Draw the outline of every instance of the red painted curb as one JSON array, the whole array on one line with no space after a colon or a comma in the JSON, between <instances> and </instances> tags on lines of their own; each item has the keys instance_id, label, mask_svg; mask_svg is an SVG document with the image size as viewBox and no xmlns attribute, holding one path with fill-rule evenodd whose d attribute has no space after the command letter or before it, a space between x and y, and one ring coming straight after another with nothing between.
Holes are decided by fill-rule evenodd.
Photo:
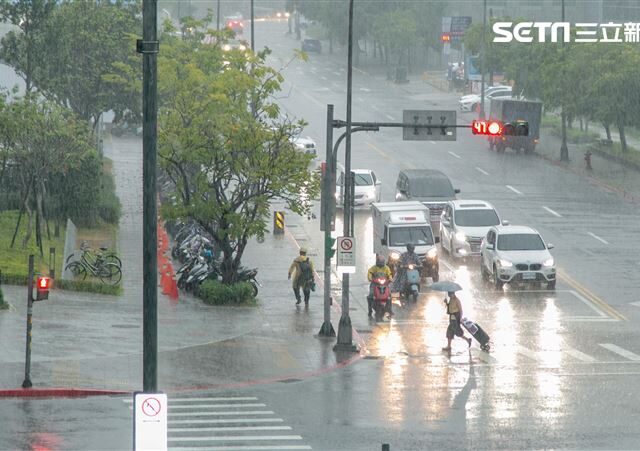
<instances>
[{"instance_id":1,"label":"red painted curb","mask_svg":"<svg viewBox=\"0 0 640 451\"><path fill-rule=\"evenodd\" d=\"M125 395L130 395L131 391L111 390L85 389L66 388L20 388L16 389L4 389L0 390L0 398L20 397L19 398L29 397L66 398L70 398L94 396Z\"/></svg>"}]
</instances>

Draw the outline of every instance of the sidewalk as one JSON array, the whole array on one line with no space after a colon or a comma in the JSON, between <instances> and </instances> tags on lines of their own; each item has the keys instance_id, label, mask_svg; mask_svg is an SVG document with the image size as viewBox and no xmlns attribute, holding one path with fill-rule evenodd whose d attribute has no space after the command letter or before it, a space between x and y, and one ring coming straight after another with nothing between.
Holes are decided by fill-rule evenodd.
<instances>
[{"instance_id":1,"label":"sidewalk","mask_svg":"<svg viewBox=\"0 0 640 451\"><path fill-rule=\"evenodd\" d=\"M169 391L238 386L308 377L335 369L359 359L360 355L335 353L332 349L336 339L320 339L315 337L323 323L322 282L312 297L309 309L296 308L287 273L291 261L299 252L289 235L282 237L266 235L264 243L250 242L242 264L259 269L258 277L261 284L258 307L209 306L182 292L177 303L159 293L158 300L158 384L160 390ZM119 237L123 269L124 295L118 297L54 290L46 301L34 305L31 379L35 388L65 388L57 396L66 396L74 389L135 391L142 388L142 347L141 166L141 141L136 138L105 139L105 152L114 162L117 190L123 206ZM4 285L3 292L12 309L0 312L0 392L20 388L24 377L26 310L26 288ZM331 321L337 331L339 306L334 302Z\"/></svg>"}]
</instances>

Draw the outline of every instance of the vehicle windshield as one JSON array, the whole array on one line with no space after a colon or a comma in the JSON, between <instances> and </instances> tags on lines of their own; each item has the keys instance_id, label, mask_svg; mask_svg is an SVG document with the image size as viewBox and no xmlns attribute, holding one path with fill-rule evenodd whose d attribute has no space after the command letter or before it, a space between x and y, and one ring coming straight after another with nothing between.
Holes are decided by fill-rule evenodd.
<instances>
[{"instance_id":1,"label":"vehicle windshield","mask_svg":"<svg viewBox=\"0 0 640 451\"><path fill-rule=\"evenodd\" d=\"M478 227L499 225L500 221L495 211L488 209L478 209L474 210L466 210L456 211L455 216L455 221L456 225L466 227Z\"/></svg>"},{"instance_id":2,"label":"vehicle windshield","mask_svg":"<svg viewBox=\"0 0 640 451\"><path fill-rule=\"evenodd\" d=\"M422 226L424 227L399 227L391 228L389 232L389 246L395 247L404 246L411 243L417 246L428 245L433 245L433 235L430 227Z\"/></svg>"},{"instance_id":3,"label":"vehicle windshield","mask_svg":"<svg viewBox=\"0 0 640 451\"><path fill-rule=\"evenodd\" d=\"M506 234L498 236L497 248L498 250L509 251L538 250L545 250L546 248L539 234Z\"/></svg>"},{"instance_id":4,"label":"vehicle windshield","mask_svg":"<svg viewBox=\"0 0 640 451\"><path fill-rule=\"evenodd\" d=\"M355 186L368 186L373 185L373 181L371 175L366 173L364 174L355 174Z\"/></svg>"},{"instance_id":5,"label":"vehicle windshield","mask_svg":"<svg viewBox=\"0 0 640 451\"><path fill-rule=\"evenodd\" d=\"M455 198L455 192L449 180L445 178L421 178L410 181L410 193L412 196L423 197L434 197Z\"/></svg>"}]
</instances>

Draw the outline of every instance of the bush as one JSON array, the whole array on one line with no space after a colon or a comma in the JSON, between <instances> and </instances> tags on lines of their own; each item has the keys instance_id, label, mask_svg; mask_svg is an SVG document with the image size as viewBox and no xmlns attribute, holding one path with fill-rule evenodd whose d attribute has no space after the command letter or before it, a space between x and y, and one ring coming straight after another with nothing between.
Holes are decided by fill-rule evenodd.
<instances>
[{"instance_id":1,"label":"bush","mask_svg":"<svg viewBox=\"0 0 640 451\"><path fill-rule=\"evenodd\" d=\"M0 310L9 308L8 307L8 305L4 300L3 293L1 287L0 288Z\"/></svg>"},{"instance_id":2,"label":"bush","mask_svg":"<svg viewBox=\"0 0 640 451\"><path fill-rule=\"evenodd\" d=\"M106 223L113 224L118 224L121 213L121 205L115 191L115 184L113 176L109 174L103 174L101 177L101 188L98 200L98 214Z\"/></svg>"},{"instance_id":3,"label":"bush","mask_svg":"<svg viewBox=\"0 0 640 451\"><path fill-rule=\"evenodd\" d=\"M222 284L218 281L211 280L207 280L199 288L198 296L206 303L212 305L230 305L255 304L255 299L253 295L253 288L251 284L247 282L242 282L231 285Z\"/></svg>"},{"instance_id":4,"label":"bush","mask_svg":"<svg viewBox=\"0 0 640 451\"><path fill-rule=\"evenodd\" d=\"M114 286L92 281L77 281L71 280L55 279L53 289L59 289L64 290L86 292L116 296L122 294L122 288L120 285ZM0 280L1 283L12 285L20 285L27 286L28 276L24 275L2 273L2 276Z\"/></svg>"}]
</instances>

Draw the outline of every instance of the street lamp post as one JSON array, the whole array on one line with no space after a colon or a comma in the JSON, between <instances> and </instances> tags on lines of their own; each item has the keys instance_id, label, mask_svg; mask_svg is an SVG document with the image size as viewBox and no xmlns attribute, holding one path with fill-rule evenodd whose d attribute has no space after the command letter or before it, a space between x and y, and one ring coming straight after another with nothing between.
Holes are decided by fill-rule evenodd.
<instances>
[{"instance_id":1,"label":"street lamp post","mask_svg":"<svg viewBox=\"0 0 640 451\"><path fill-rule=\"evenodd\" d=\"M216 18L217 26L216 30L219 31L220 31L220 0L217 0L217 5Z\"/></svg>"},{"instance_id":2,"label":"street lamp post","mask_svg":"<svg viewBox=\"0 0 640 451\"><path fill-rule=\"evenodd\" d=\"M351 155L352 111L352 72L353 50L353 18L354 0L349 0L348 53L347 88L346 123L345 169L345 183L343 193L343 197L345 201L344 209L343 228L343 236L351 236L352 226L351 228L353 203L351 184ZM337 343L333 349L337 351L359 351L352 341L352 326L349 314L349 274L345 273L342 280L342 312L338 329Z\"/></svg>"},{"instance_id":3,"label":"street lamp post","mask_svg":"<svg viewBox=\"0 0 640 451\"><path fill-rule=\"evenodd\" d=\"M254 29L254 0L251 0L250 5L250 9L251 29L251 49L254 53L255 52L255 48Z\"/></svg>"},{"instance_id":4,"label":"street lamp post","mask_svg":"<svg viewBox=\"0 0 640 451\"><path fill-rule=\"evenodd\" d=\"M483 20L482 43L482 50L481 48L482 56L481 79L481 100L480 119L482 120L486 118L485 109L485 82L486 46L486 20L487 0L483 0Z\"/></svg>"},{"instance_id":5,"label":"street lamp post","mask_svg":"<svg viewBox=\"0 0 640 451\"><path fill-rule=\"evenodd\" d=\"M568 150L566 137L567 133L566 128L566 115L564 107L564 101L562 102L561 115L562 139L560 153L560 161L569 161ZM565 2L566 1L562 0L561 5L561 22L565 23ZM564 72L564 61L565 57L564 50L565 45L564 38L561 42L562 50L562 69ZM561 78L564 79L564 77Z\"/></svg>"}]
</instances>

